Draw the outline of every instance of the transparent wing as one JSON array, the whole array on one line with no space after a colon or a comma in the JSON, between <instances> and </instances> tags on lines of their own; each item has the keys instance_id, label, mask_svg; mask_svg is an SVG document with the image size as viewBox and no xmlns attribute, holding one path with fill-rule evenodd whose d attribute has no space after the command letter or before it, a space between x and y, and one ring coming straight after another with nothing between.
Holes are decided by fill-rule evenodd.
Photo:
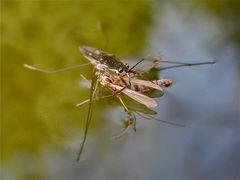
<instances>
[{"instance_id":1,"label":"transparent wing","mask_svg":"<svg viewBox=\"0 0 240 180\"><path fill-rule=\"evenodd\" d=\"M118 90L122 90L122 92L131 98L140 103L145 105L146 106L150 108L156 107L158 105L156 101L154 99L150 98L147 96L132 90L127 88L123 89L123 87L116 85L111 83L111 86Z\"/></svg>"},{"instance_id":2,"label":"transparent wing","mask_svg":"<svg viewBox=\"0 0 240 180\"><path fill-rule=\"evenodd\" d=\"M150 81L143 80L137 79L131 79L131 83L133 84L137 84L142 85L155 89L159 90L163 92L163 90L159 85L155 84Z\"/></svg>"}]
</instances>

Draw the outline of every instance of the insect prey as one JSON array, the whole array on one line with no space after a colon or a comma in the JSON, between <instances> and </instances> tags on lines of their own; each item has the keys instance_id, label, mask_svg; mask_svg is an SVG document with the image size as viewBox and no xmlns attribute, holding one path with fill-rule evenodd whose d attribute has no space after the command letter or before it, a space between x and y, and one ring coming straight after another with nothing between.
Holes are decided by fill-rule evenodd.
<instances>
[{"instance_id":1,"label":"insect prey","mask_svg":"<svg viewBox=\"0 0 240 180\"><path fill-rule=\"evenodd\" d=\"M79 49L81 53L89 62L84 64L81 64L61 69L53 70L47 70L39 68L26 64L23 66L29 69L51 74L53 74L84 67L91 64L94 66L93 71L93 75L91 83L89 99L88 99L77 105L79 106L83 104L88 103L88 108L85 129L84 128L83 138L78 155L77 156L77 161L79 160L83 151L87 136L92 116L92 105L96 98L97 90L100 86L105 87L113 93L109 95L99 98L102 99L108 97L116 96L121 104L128 117L125 129L118 135L115 137L120 137L124 135L133 124L135 130L136 119L135 114L128 107L124 101L121 95L123 94L144 106L147 108L153 108L158 105L156 101L152 98L146 95L146 93L156 90L163 94L165 89L166 88L172 85L172 80L168 79L155 79L155 80L143 78L144 74L151 69L156 67L160 62L174 64L176 64L170 67L165 67L165 69L184 66L189 66L207 64L212 64L215 62L209 61L210 62L192 63L186 63L166 61L155 59L147 65L148 70L144 71L140 69L134 68L143 61L147 58L143 58L130 68L128 64L123 62L117 57L111 54L93 47L87 46L80 46ZM151 116L146 116L148 118L153 119L155 118ZM146 117L137 112L136 113L142 117ZM165 70L163 68L157 70Z\"/></svg>"}]
</instances>

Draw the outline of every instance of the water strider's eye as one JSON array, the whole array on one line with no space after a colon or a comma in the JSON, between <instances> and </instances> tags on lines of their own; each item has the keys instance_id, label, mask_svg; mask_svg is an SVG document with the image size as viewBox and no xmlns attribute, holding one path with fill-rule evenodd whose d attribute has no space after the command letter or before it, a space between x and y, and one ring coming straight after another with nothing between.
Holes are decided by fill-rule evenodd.
<instances>
[{"instance_id":1,"label":"water strider's eye","mask_svg":"<svg viewBox=\"0 0 240 180\"><path fill-rule=\"evenodd\" d=\"M124 71L122 70L124 69L120 68L119 67L118 72L122 73Z\"/></svg>"}]
</instances>

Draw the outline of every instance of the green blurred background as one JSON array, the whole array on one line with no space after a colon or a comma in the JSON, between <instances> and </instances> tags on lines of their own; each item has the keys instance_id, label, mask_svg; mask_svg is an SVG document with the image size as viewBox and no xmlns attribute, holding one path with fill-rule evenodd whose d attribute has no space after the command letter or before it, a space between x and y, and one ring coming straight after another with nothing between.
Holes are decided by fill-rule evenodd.
<instances>
[{"instance_id":1,"label":"green blurred background","mask_svg":"<svg viewBox=\"0 0 240 180\"><path fill-rule=\"evenodd\" d=\"M238 53L240 40L239 33L239 1L214 1L210 0L198 1L145 1L141 0L131 1L41 1L1 1L1 163L2 177L6 179L11 178L40 178L53 179L61 177L68 179L84 177L85 178L123 178L133 178L202 177L198 174L178 173L171 175L159 173L156 163L141 161L149 164L143 168L146 176L126 170L118 171L122 173L111 174L107 169L111 169L110 164L100 165L99 159L104 153L117 149L110 141L110 137L121 130L122 124L112 121L113 116L117 120L119 108L105 108L112 102L95 104L93 120L91 127L89 143L86 147L84 153L88 151L88 156L79 164L74 162L81 140L86 114L86 105L76 109L75 104L87 98L89 93L87 88L80 87L80 73L91 79L92 66L63 73L52 75L32 71L23 67L24 63L51 70L88 62L81 55L78 49L79 45L87 45L102 48L107 40L107 51L122 57L131 57L145 55L152 49L161 50L158 45L151 44L156 27L159 23L158 19L165 19L167 7L173 7L183 14L187 12L189 16L201 11L216 19L214 20L222 25L218 29L224 33L224 44L204 44L213 55L200 56L199 58L222 58L218 54L230 43ZM232 66L238 67L235 76L239 76L239 58ZM116 141L117 147L125 144L126 138ZM120 157L108 157L106 161L114 163ZM226 177L240 177L234 172L226 173ZM170 39L175 45L180 42L177 36ZM139 143L139 149L141 145L141 138L135 135L136 140L131 140ZM177 97L178 90L171 92ZM164 24L174 24L175 22L168 21ZM122 166L115 166L117 172ZM148 171L147 167L157 170ZM171 46L173 49L181 46ZM172 119L178 117L178 112ZM196 38L189 35L189 39ZM142 141L148 141L143 137ZM124 163L128 164L127 158ZM235 87L239 88L239 83ZM128 152L128 147L124 150ZM213 177L210 172L209 177ZM162 25L162 29L166 28ZM218 45L214 47L210 45Z\"/></svg>"}]
</instances>

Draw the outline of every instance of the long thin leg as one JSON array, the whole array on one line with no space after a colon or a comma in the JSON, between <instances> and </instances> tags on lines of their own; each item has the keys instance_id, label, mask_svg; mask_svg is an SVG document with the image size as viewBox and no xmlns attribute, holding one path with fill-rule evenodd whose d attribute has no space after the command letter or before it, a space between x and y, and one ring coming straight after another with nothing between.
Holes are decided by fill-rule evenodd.
<instances>
[{"instance_id":1,"label":"long thin leg","mask_svg":"<svg viewBox=\"0 0 240 180\"><path fill-rule=\"evenodd\" d=\"M80 74L81 78L87 82L89 86L89 89L91 85L91 81L86 78L83 74Z\"/></svg>"},{"instance_id":2,"label":"long thin leg","mask_svg":"<svg viewBox=\"0 0 240 180\"><path fill-rule=\"evenodd\" d=\"M89 99L86 100L81 102L75 105L78 107L89 102L91 100Z\"/></svg>"},{"instance_id":3,"label":"long thin leg","mask_svg":"<svg viewBox=\"0 0 240 180\"><path fill-rule=\"evenodd\" d=\"M162 120L154 117L150 115L145 115L145 116L142 114L138 112L135 112L136 114L145 119L152 120L152 119L156 120L160 122L164 122L163 123L177 126L181 127L185 127L185 125L183 124L178 123L170 121Z\"/></svg>"},{"instance_id":4,"label":"long thin leg","mask_svg":"<svg viewBox=\"0 0 240 180\"><path fill-rule=\"evenodd\" d=\"M111 95L114 96L121 93L123 90L127 88L127 86L126 86L121 89L113 93L115 94Z\"/></svg>"},{"instance_id":5,"label":"long thin leg","mask_svg":"<svg viewBox=\"0 0 240 180\"><path fill-rule=\"evenodd\" d=\"M162 63L166 63L180 65L191 66L198 65L209 64L213 64L217 62L215 61L207 61L195 63L183 62L172 61L160 60L160 64L162 61Z\"/></svg>"},{"instance_id":6,"label":"long thin leg","mask_svg":"<svg viewBox=\"0 0 240 180\"><path fill-rule=\"evenodd\" d=\"M75 105L78 107L90 101L90 99L88 99L84 101L77 104ZM103 99L114 96L111 94L112 95L108 95L100 97L99 100ZM92 101L96 101L98 99L93 98L95 99L92 99Z\"/></svg>"},{"instance_id":7,"label":"long thin leg","mask_svg":"<svg viewBox=\"0 0 240 180\"><path fill-rule=\"evenodd\" d=\"M132 113L133 119L133 129L136 133L136 117L134 113Z\"/></svg>"},{"instance_id":8,"label":"long thin leg","mask_svg":"<svg viewBox=\"0 0 240 180\"><path fill-rule=\"evenodd\" d=\"M76 160L79 161L81 155L83 151L84 147L87 137L87 135L91 119L92 115L92 102L94 101L92 101L94 97L94 93L97 91L95 90L97 87L97 77L95 73L95 69L93 74L94 74L91 84L90 95L89 99L89 103L87 117L86 124L84 132L83 140L81 144L79 152Z\"/></svg>"},{"instance_id":9,"label":"long thin leg","mask_svg":"<svg viewBox=\"0 0 240 180\"><path fill-rule=\"evenodd\" d=\"M128 79L129 83L128 85L127 83L122 76L121 78L120 76L120 80L124 83L125 86L121 89L115 92L114 92L113 96L114 96L121 93L124 89L131 87L131 84L129 75L128 74L129 81Z\"/></svg>"},{"instance_id":10,"label":"long thin leg","mask_svg":"<svg viewBox=\"0 0 240 180\"><path fill-rule=\"evenodd\" d=\"M199 65L214 64L217 62L213 60L214 61L207 61L195 63L183 62L172 61L162 60L156 60L158 59L154 60L150 63L139 68L140 69L141 69L145 68L150 69L156 66L161 63L174 64L176 65L164 67L163 68L159 68L159 70L163 70L167 69L180 67L187 66L195 66Z\"/></svg>"},{"instance_id":11,"label":"long thin leg","mask_svg":"<svg viewBox=\"0 0 240 180\"><path fill-rule=\"evenodd\" d=\"M25 67L29 69L38 71L50 74L53 74L67 71L75 69L86 66L92 64L90 63L84 63L86 64L81 64L68 67L60 69L54 70L47 70L39 68L26 64L22 65Z\"/></svg>"},{"instance_id":12,"label":"long thin leg","mask_svg":"<svg viewBox=\"0 0 240 180\"><path fill-rule=\"evenodd\" d=\"M168 66L166 67L158 68L159 71L161 71L169 69L181 67L188 66L194 66L201 65L214 64L217 62L215 61L207 61L209 62L205 62L193 63L180 63L180 62L176 65Z\"/></svg>"},{"instance_id":13,"label":"long thin leg","mask_svg":"<svg viewBox=\"0 0 240 180\"><path fill-rule=\"evenodd\" d=\"M127 128L126 126L125 129L117 135L113 137L115 138L119 138L126 134L131 126L132 126L133 122L132 124L132 112L130 112L120 96L117 96L117 97L123 106L124 109L128 114Z\"/></svg>"},{"instance_id":14,"label":"long thin leg","mask_svg":"<svg viewBox=\"0 0 240 180\"><path fill-rule=\"evenodd\" d=\"M117 96L117 97L123 106L123 107L126 112L130 112L129 111L127 107L120 96Z\"/></svg>"},{"instance_id":15,"label":"long thin leg","mask_svg":"<svg viewBox=\"0 0 240 180\"><path fill-rule=\"evenodd\" d=\"M132 125L131 121L133 121L129 118L131 118L129 115L128 120L128 124L126 128L121 132L117 135L113 137L116 139L120 138L126 134L129 130Z\"/></svg>"}]
</instances>

